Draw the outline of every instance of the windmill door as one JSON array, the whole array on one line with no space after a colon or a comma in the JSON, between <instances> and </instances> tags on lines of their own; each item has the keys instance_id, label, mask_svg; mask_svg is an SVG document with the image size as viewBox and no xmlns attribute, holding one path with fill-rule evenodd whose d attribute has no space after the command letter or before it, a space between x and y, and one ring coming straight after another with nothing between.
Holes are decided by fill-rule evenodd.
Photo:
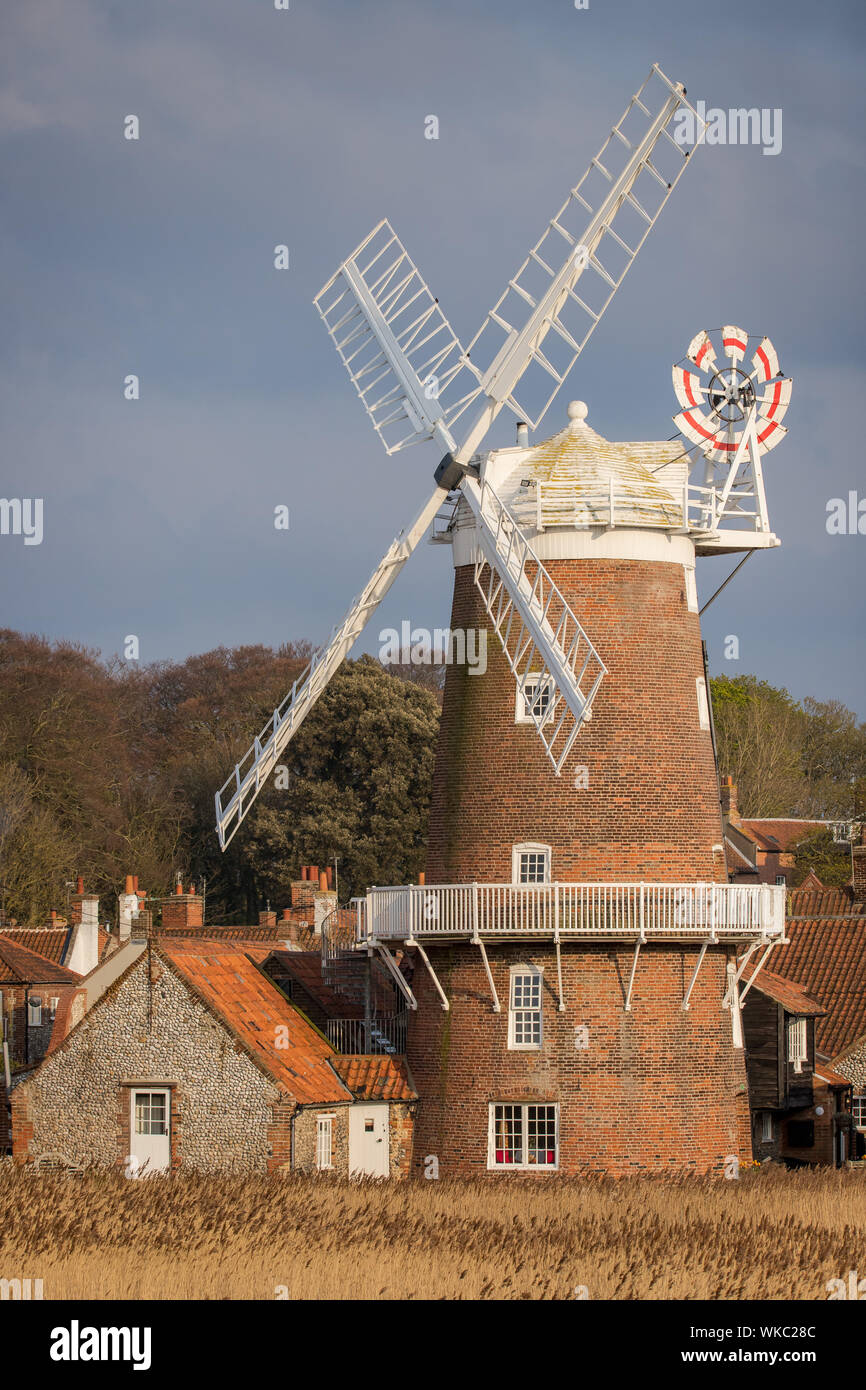
<instances>
[{"instance_id":1,"label":"windmill door","mask_svg":"<svg viewBox=\"0 0 866 1390\"><path fill-rule=\"evenodd\" d=\"M349 1111L349 1176L389 1177L389 1108L387 1104L370 1105L353 1105Z\"/></svg>"},{"instance_id":2,"label":"windmill door","mask_svg":"<svg viewBox=\"0 0 866 1390\"><path fill-rule=\"evenodd\" d=\"M149 1089L133 1089L131 1096L130 1137L130 1160L128 1170L131 1176L144 1176L167 1171L170 1167L170 1091L166 1089Z\"/></svg>"}]
</instances>

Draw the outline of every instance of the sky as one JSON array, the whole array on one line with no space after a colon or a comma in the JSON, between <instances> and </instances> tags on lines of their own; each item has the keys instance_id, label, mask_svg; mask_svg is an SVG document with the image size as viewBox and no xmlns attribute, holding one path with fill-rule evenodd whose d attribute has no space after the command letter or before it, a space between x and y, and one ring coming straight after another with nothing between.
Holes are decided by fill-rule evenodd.
<instances>
[{"instance_id":1,"label":"sky","mask_svg":"<svg viewBox=\"0 0 866 1390\"><path fill-rule=\"evenodd\" d=\"M709 107L782 110L782 146L773 156L757 145L701 147L542 426L542 437L563 427L568 399L586 400L590 424L608 439L667 439L674 431L670 368L698 330L730 322L771 337L794 384L787 439L764 460L770 520L783 545L754 557L709 609L703 622L712 674L754 673L800 698L839 699L866 719L863 632L866 609L866 535L827 533L828 502L866 494L860 422L866 389L863 319L864 136L866 11L859 0L731 0L719 10L689 9L678 0L593 0L581 11L570 0L292 1L286 11L268 0L26 0L0 18L0 254L4 309L0 364L3 497L44 499L43 543L0 534L0 625L120 654L132 633L142 662L176 659L224 645L325 639L390 543L430 494L438 452L432 443L388 457L373 432L312 304L314 294L382 216L389 218L466 344L655 62ZM383 627L448 625L451 594L450 553L421 545L354 651L377 651ZM702 602L721 584L736 560L712 556L697 565ZM123 398L127 375L139 376L140 399ZM274 246L289 246L289 269L275 269ZM124 119L138 116L139 140L124 139ZM278 505L289 507L289 530L273 526ZM739 637L739 660L724 656L729 635ZM429 115L439 118L439 139L424 138Z\"/></svg>"}]
</instances>

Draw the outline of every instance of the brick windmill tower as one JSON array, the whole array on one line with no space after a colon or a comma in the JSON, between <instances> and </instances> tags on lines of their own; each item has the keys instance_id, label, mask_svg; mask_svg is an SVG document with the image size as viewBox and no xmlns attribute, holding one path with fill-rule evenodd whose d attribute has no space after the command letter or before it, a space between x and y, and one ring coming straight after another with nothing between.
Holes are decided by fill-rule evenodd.
<instances>
[{"instance_id":1,"label":"brick windmill tower","mask_svg":"<svg viewBox=\"0 0 866 1390\"><path fill-rule=\"evenodd\" d=\"M768 526L760 457L785 432L778 423L791 392L765 339L745 372L748 338L734 327L722 330L722 361L707 333L692 342L687 359L710 379L675 366L681 441L611 444L591 427L585 404L572 401L564 429L533 446L529 442L660 213L691 155L670 132L686 92L654 69L465 352L388 222L380 223L318 295L316 303L375 427L390 453L432 437L444 450L433 495L411 527L396 539L366 587L216 797L217 829L225 848L286 745L432 522L435 539L451 545L455 574L451 629L489 632L487 671L448 668L434 781L426 884L371 889L358 905L358 946L382 957L411 1008L407 1054L421 1099L416 1131L418 1161L435 1154L442 1172L720 1169L728 1157L751 1155L739 1008L744 965L784 938L784 898L777 890L728 885L694 571L697 554L746 551L778 544ZM503 405L520 420L516 447L480 451ZM411 986L393 962L395 945L415 956Z\"/></svg>"}]
</instances>

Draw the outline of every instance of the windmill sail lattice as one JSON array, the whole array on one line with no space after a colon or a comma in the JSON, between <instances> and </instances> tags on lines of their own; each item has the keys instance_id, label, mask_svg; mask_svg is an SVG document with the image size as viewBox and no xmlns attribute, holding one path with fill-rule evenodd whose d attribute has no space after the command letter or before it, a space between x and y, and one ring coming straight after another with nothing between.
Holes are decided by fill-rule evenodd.
<instances>
[{"instance_id":1,"label":"windmill sail lattice","mask_svg":"<svg viewBox=\"0 0 866 1390\"><path fill-rule=\"evenodd\" d=\"M225 849L287 744L364 627L453 486L461 489L475 515L478 539L477 583L523 697L531 673L536 691L527 708L558 775L606 671L601 658L520 531L519 525L490 488L481 488L473 459L503 405L537 427L614 295L707 127L676 86L655 65L587 170L508 286L466 352L387 219L378 224L315 297L316 305L377 434L390 454L432 438L447 456L436 475L439 486L409 531L398 537L341 624L272 717L215 798L217 831ZM671 133L675 116L684 106L691 114L694 138L690 149ZM538 408L530 406L531 378L537 371L544 383Z\"/></svg>"},{"instance_id":2,"label":"windmill sail lattice","mask_svg":"<svg viewBox=\"0 0 866 1390\"><path fill-rule=\"evenodd\" d=\"M684 87L669 82L656 65L611 132L600 150L506 288L468 347L477 371L483 360L490 364L481 374L481 392L509 407L535 430L611 301L682 174L692 149L702 140L706 125L685 100ZM691 147L675 138L672 128L682 107L692 111L695 139ZM551 346L543 352L541 343L552 332Z\"/></svg>"},{"instance_id":3,"label":"windmill sail lattice","mask_svg":"<svg viewBox=\"0 0 866 1390\"><path fill-rule=\"evenodd\" d=\"M461 345L430 291L387 219L383 219L321 290L314 301L370 419L389 454L435 437L444 451L453 451L456 446L447 426L455 411L445 411L440 398L459 378L469 384L469 399L477 395L477 375L468 368Z\"/></svg>"}]
</instances>

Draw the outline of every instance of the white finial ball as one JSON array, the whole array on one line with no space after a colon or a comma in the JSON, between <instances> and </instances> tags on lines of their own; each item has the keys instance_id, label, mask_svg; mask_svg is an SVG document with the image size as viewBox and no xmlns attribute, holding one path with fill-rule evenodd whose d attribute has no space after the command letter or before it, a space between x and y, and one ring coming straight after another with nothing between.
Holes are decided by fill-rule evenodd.
<instances>
[{"instance_id":1,"label":"white finial ball","mask_svg":"<svg viewBox=\"0 0 866 1390\"><path fill-rule=\"evenodd\" d=\"M572 424L582 425L585 421L588 414L588 408L585 402L577 400L569 402L567 410L568 417Z\"/></svg>"}]
</instances>

